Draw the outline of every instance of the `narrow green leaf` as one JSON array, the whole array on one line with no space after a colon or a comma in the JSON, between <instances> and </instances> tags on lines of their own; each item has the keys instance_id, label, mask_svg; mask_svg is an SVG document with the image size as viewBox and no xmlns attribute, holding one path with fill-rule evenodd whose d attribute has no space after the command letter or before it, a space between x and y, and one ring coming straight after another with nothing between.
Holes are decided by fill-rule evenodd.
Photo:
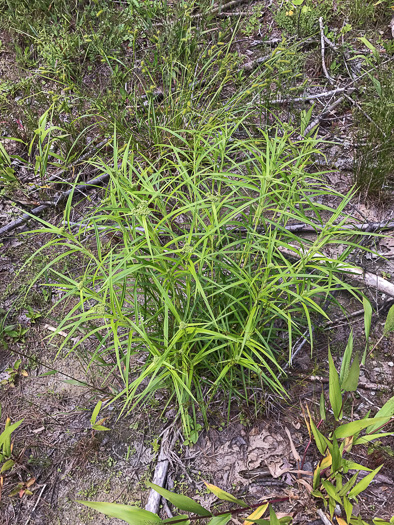
<instances>
[{"instance_id":1,"label":"narrow green leaf","mask_svg":"<svg viewBox=\"0 0 394 525\"><path fill-rule=\"evenodd\" d=\"M69 384L82 387L86 387L87 385L87 384L81 381L75 380L69 379L71 380L63 380L63 382Z\"/></svg>"},{"instance_id":2,"label":"narrow green leaf","mask_svg":"<svg viewBox=\"0 0 394 525\"><path fill-rule=\"evenodd\" d=\"M348 495L349 498L353 498L355 497L366 489L375 476L380 470L383 466L384 465L381 465L378 467L364 478L352 488Z\"/></svg>"},{"instance_id":3,"label":"narrow green leaf","mask_svg":"<svg viewBox=\"0 0 394 525\"><path fill-rule=\"evenodd\" d=\"M6 424L6 426L4 430L0 435L0 447L4 445L7 445L7 451L2 450L8 457L10 454L10 437L12 433L13 432L21 425L24 420L23 419L13 424Z\"/></svg>"},{"instance_id":4,"label":"narrow green leaf","mask_svg":"<svg viewBox=\"0 0 394 525\"><path fill-rule=\"evenodd\" d=\"M390 309L387 316L383 332L385 336L387 336L389 332L394 331L394 304Z\"/></svg>"},{"instance_id":5,"label":"narrow green leaf","mask_svg":"<svg viewBox=\"0 0 394 525\"><path fill-rule=\"evenodd\" d=\"M219 498L219 499L235 503L243 507L248 507L248 505L244 502L236 498L230 494L216 486L209 483L205 482L205 484L209 490Z\"/></svg>"},{"instance_id":6,"label":"narrow green leaf","mask_svg":"<svg viewBox=\"0 0 394 525\"><path fill-rule=\"evenodd\" d=\"M386 417L391 418L394 414L394 396L389 399L377 413L375 417L375 418L379 418ZM367 434L371 433L381 426L383 423L376 422L376 423L369 426L366 430Z\"/></svg>"},{"instance_id":7,"label":"narrow green leaf","mask_svg":"<svg viewBox=\"0 0 394 525\"><path fill-rule=\"evenodd\" d=\"M42 377L54 375L58 372L56 370L52 370L48 372L46 372L44 373L39 375L38 377Z\"/></svg>"},{"instance_id":8,"label":"narrow green leaf","mask_svg":"<svg viewBox=\"0 0 394 525\"><path fill-rule=\"evenodd\" d=\"M186 496L173 493L153 483L149 482L146 485L151 488L152 488L176 507L182 510L196 514L202 516L212 516L212 514L198 503L192 499Z\"/></svg>"},{"instance_id":9,"label":"narrow green leaf","mask_svg":"<svg viewBox=\"0 0 394 525\"><path fill-rule=\"evenodd\" d=\"M150 525L163 523L161 519L154 513L135 507L126 505L102 502L92 502L77 500L77 502L100 512L108 516L120 519L131 525Z\"/></svg>"},{"instance_id":10,"label":"narrow green leaf","mask_svg":"<svg viewBox=\"0 0 394 525\"><path fill-rule=\"evenodd\" d=\"M330 482L326 480L322 480L322 484L326 491L328 495L341 505L342 503L341 499L338 495L334 486Z\"/></svg>"},{"instance_id":11,"label":"narrow green leaf","mask_svg":"<svg viewBox=\"0 0 394 525\"><path fill-rule=\"evenodd\" d=\"M373 470L369 468L357 463L350 460L345 460L344 458L343 463L344 471L348 472L349 470L366 471L371 471Z\"/></svg>"},{"instance_id":12,"label":"narrow green leaf","mask_svg":"<svg viewBox=\"0 0 394 525\"><path fill-rule=\"evenodd\" d=\"M387 433L382 433L370 434L360 437L355 440L354 445L363 444L372 441L376 439L380 439L380 438L393 435L393 432L385 432Z\"/></svg>"},{"instance_id":13,"label":"narrow green leaf","mask_svg":"<svg viewBox=\"0 0 394 525\"><path fill-rule=\"evenodd\" d=\"M6 472L7 471L11 469L15 463L12 459L10 459L4 463L1 468L0 473Z\"/></svg>"},{"instance_id":14,"label":"narrow green leaf","mask_svg":"<svg viewBox=\"0 0 394 525\"><path fill-rule=\"evenodd\" d=\"M231 513L227 514L225 514L220 516L216 516L211 519L208 523L207 525L227 525L231 518Z\"/></svg>"},{"instance_id":15,"label":"narrow green leaf","mask_svg":"<svg viewBox=\"0 0 394 525\"><path fill-rule=\"evenodd\" d=\"M356 391L358 384L360 371L359 360L358 356L356 355L353 361L347 376L345 380L341 385L343 390L349 392Z\"/></svg>"},{"instance_id":16,"label":"narrow green leaf","mask_svg":"<svg viewBox=\"0 0 394 525\"><path fill-rule=\"evenodd\" d=\"M317 447L319 451L322 455L325 455L326 450L328 446L327 440L326 439L316 426L311 417L310 419L310 424L311 428L315 441Z\"/></svg>"},{"instance_id":17,"label":"narrow green leaf","mask_svg":"<svg viewBox=\"0 0 394 525\"><path fill-rule=\"evenodd\" d=\"M341 365L340 374L340 376L339 380L342 388L343 388L343 382L346 381L350 369L350 365L353 349L353 331L351 331L343 357Z\"/></svg>"},{"instance_id":18,"label":"narrow green leaf","mask_svg":"<svg viewBox=\"0 0 394 525\"><path fill-rule=\"evenodd\" d=\"M333 473L339 470L341 466L341 463L342 457L338 443L334 435L333 437L331 454L332 460L331 472Z\"/></svg>"},{"instance_id":19,"label":"narrow green leaf","mask_svg":"<svg viewBox=\"0 0 394 525\"><path fill-rule=\"evenodd\" d=\"M329 365L329 395L331 406L333 410L335 419L337 420L340 419L341 413L342 403L342 399L339 381L339 377L332 358L331 352L329 349L328 353Z\"/></svg>"},{"instance_id":20,"label":"narrow green leaf","mask_svg":"<svg viewBox=\"0 0 394 525\"><path fill-rule=\"evenodd\" d=\"M364 322L365 336L367 341L368 341L370 332L372 317L372 307L370 303L366 297L363 298L364 316Z\"/></svg>"},{"instance_id":21,"label":"narrow green leaf","mask_svg":"<svg viewBox=\"0 0 394 525\"><path fill-rule=\"evenodd\" d=\"M322 392L320 398L320 402L319 406L320 412L320 417L322 420L326 420L326 414L325 401L324 392Z\"/></svg>"},{"instance_id":22,"label":"narrow green leaf","mask_svg":"<svg viewBox=\"0 0 394 525\"><path fill-rule=\"evenodd\" d=\"M270 517L270 525L279 525L280 523L272 506L273 505L269 505Z\"/></svg>"},{"instance_id":23,"label":"narrow green leaf","mask_svg":"<svg viewBox=\"0 0 394 525\"><path fill-rule=\"evenodd\" d=\"M361 430L367 427L373 423L377 424L377 426L380 426L387 422L391 417L376 417L374 418L369 418L352 422L342 425L335 430L334 434L337 439L339 439L352 436Z\"/></svg>"},{"instance_id":24,"label":"narrow green leaf","mask_svg":"<svg viewBox=\"0 0 394 525\"><path fill-rule=\"evenodd\" d=\"M92 428L93 430L100 431L107 431L112 430L109 428L102 425L94 424L93 423Z\"/></svg>"},{"instance_id":25,"label":"narrow green leaf","mask_svg":"<svg viewBox=\"0 0 394 525\"><path fill-rule=\"evenodd\" d=\"M352 514L353 506L352 504L347 497L344 497L343 500L343 505L346 515L346 520L348 524L349 522Z\"/></svg>"},{"instance_id":26,"label":"narrow green leaf","mask_svg":"<svg viewBox=\"0 0 394 525\"><path fill-rule=\"evenodd\" d=\"M101 409L102 403L100 400L96 405L96 406L93 411L92 414L90 421L92 425L94 425L96 421L98 415Z\"/></svg>"},{"instance_id":27,"label":"narrow green leaf","mask_svg":"<svg viewBox=\"0 0 394 525\"><path fill-rule=\"evenodd\" d=\"M357 471L347 482L341 489L338 493L340 497L343 497L347 496L345 495L349 492L356 482L359 474ZM345 498L344 498L344 502L345 500Z\"/></svg>"},{"instance_id":28,"label":"narrow green leaf","mask_svg":"<svg viewBox=\"0 0 394 525\"><path fill-rule=\"evenodd\" d=\"M312 485L315 490L320 486L321 477L320 474L320 468L319 466L315 469L313 477L313 483Z\"/></svg>"}]
</instances>

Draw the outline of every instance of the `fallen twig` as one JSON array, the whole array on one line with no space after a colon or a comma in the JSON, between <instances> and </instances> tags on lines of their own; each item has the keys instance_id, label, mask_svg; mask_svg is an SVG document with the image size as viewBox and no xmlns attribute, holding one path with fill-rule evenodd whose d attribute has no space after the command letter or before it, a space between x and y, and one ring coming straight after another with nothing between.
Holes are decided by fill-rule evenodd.
<instances>
[{"instance_id":1,"label":"fallen twig","mask_svg":"<svg viewBox=\"0 0 394 525\"><path fill-rule=\"evenodd\" d=\"M320 17L319 20L321 39L321 47L322 65L323 71L326 77L330 84L334 84L334 79L330 76L327 70L325 62L325 37L324 32L323 17Z\"/></svg>"},{"instance_id":2,"label":"fallen twig","mask_svg":"<svg viewBox=\"0 0 394 525\"><path fill-rule=\"evenodd\" d=\"M276 99L268 102L271 104L282 104L300 102L322 98L326 98L330 97L339 93L348 92L348 93L352 92L356 90L356 88L343 87L332 90L316 94L312 94L294 98L292 99Z\"/></svg>"},{"instance_id":3,"label":"fallen twig","mask_svg":"<svg viewBox=\"0 0 394 525\"><path fill-rule=\"evenodd\" d=\"M325 377L321 376L309 376L305 374L297 374L293 372L291 377L294 379L300 378L306 381L313 382L329 384L329 379ZM376 383L369 383L361 381L357 384L357 389L360 389L376 391L381 391L389 388Z\"/></svg>"},{"instance_id":4,"label":"fallen twig","mask_svg":"<svg viewBox=\"0 0 394 525\"><path fill-rule=\"evenodd\" d=\"M375 222L359 224L353 224L341 226L341 232L344 233L352 231L375 232L379 230L389 230L394 229L394 221L390 222ZM310 225L303 223L298 224L287 225L282 227L285 230L293 233L316 234L320 232L324 227L324 226L316 224L317 225ZM94 228L95 227L87 223L68 221L70 222L64 222L65 225L69 225L73 227L82 227L86 228L90 227ZM242 227L237 227L231 228L230 226L227 230L234 233L246 233L248 230ZM180 231L184 229L188 230L191 226L183 224L181 225L174 224ZM97 230L105 230L107 231L111 229L111 225L105 226L97 226ZM127 229L139 231L144 233L145 231L143 227L135 227L133 228L125 228ZM266 229L262 227L256 227L256 233L265 233ZM278 226L274 226L275 230L279 228ZM163 229L163 234L167 233Z\"/></svg>"},{"instance_id":5,"label":"fallen twig","mask_svg":"<svg viewBox=\"0 0 394 525\"><path fill-rule=\"evenodd\" d=\"M377 275L367 271L362 268L343 263L339 263L338 268L342 270L343 274L351 280L355 281L367 286L371 286L378 291L394 298L394 284ZM279 247L279 251L286 257L293 258L301 261L301 255L292 250L287 248ZM312 255L311 259L319 263L321 259L321 255ZM302 248L293 247L297 250L302 251Z\"/></svg>"},{"instance_id":6,"label":"fallen twig","mask_svg":"<svg viewBox=\"0 0 394 525\"><path fill-rule=\"evenodd\" d=\"M30 515L25 523L25 525L28 525L31 519L32 515L34 512L38 504L45 489L47 485L48 484L44 484L42 488L35 504L30 514Z\"/></svg>"},{"instance_id":7,"label":"fallen twig","mask_svg":"<svg viewBox=\"0 0 394 525\"><path fill-rule=\"evenodd\" d=\"M64 183L69 182L61 179L61 175L73 168L78 164L87 158L91 157L93 152L93 148L88 150L85 154L81 155L77 160L65 168L61 169L46 180L46 182L54 181L55 180L59 180ZM111 142L112 138L106 139L102 141L94 148L95 154L103 147ZM29 190L29 193L33 193L41 188L37 186L33 187Z\"/></svg>"},{"instance_id":8,"label":"fallen twig","mask_svg":"<svg viewBox=\"0 0 394 525\"><path fill-rule=\"evenodd\" d=\"M255 68L259 65L267 61L271 58L271 55L267 55L263 57L260 57L252 61L245 63L247 64L242 65L240 69L248 72Z\"/></svg>"},{"instance_id":9,"label":"fallen twig","mask_svg":"<svg viewBox=\"0 0 394 525\"><path fill-rule=\"evenodd\" d=\"M358 109L365 117L370 122L380 131L385 138L387 138L387 136L386 134L378 124L364 111L358 102L354 100L346 94L345 93L345 97L354 105L358 108Z\"/></svg>"},{"instance_id":10,"label":"fallen twig","mask_svg":"<svg viewBox=\"0 0 394 525\"><path fill-rule=\"evenodd\" d=\"M194 19L198 19L207 16L213 15L224 12L222 11L228 9L229 9L244 2L246 0L231 0L231 1L221 6L220 5L217 7L211 10L204 13L200 13L192 15L191 18Z\"/></svg>"},{"instance_id":11,"label":"fallen twig","mask_svg":"<svg viewBox=\"0 0 394 525\"><path fill-rule=\"evenodd\" d=\"M72 192L75 194L90 190L99 185L106 183L109 180L110 174L104 174L88 182L88 183L75 186L69 190L55 194L53 202L43 204L31 210L31 213L25 213L18 219L8 224L0 229L0 237L23 225L31 219L33 220L39 216L50 207L55 207L66 200Z\"/></svg>"},{"instance_id":12,"label":"fallen twig","mask_svg":"<svg viewBox=\"0 0 394 525\"><path fill-rule=\"evenodd\" d=\"M168 470L169 465L168 452L168 443L169 429L166 429L163 435L161 443L160 451L157 462L152 482L157 485L161 487L165 486ZM149 495L148 501L144 509L157 514L158 514L160 505L161 495L152 488Z\"/></svg>"},{"instance_id":13,"label":"fallen twig","mask_svg":"<svg viewBox=\"0 0 394 525\"><path fill-rule=\"evenodd\" d=\"M337 326L339 324L337 323L345 322L350 319L353 318L360 316L364 314L364 309L360 309L350 314L346 315L343 316L338 319L333 320L326 323L326 329L330 329L333 325Z\"/></svg>"},{"instance_id":14,"label":"fallen twig","mask_svg":"<svg viewBox=\"0 0 394 525\"><path fill-rule=\"evenodd\" d=\"M304 132L304 135L307 135L311 130L317 126L324 117L339 105L344 99L344 97L343 96L338 99L332 104L323 110L320 115L313 120L307 127Z\"/></svg>"},{"instance_id":15,"label":"fallen twig","mask_svg":"<svg viewBox=\"0 0 394 525\"><path fill-rule=\"evenodd\" d=\"M333 525L332 523L326 516L322 510L323 509L319 509L318 508L317 513L319 516L324 525Z\"/></svg>"}]
</instances>

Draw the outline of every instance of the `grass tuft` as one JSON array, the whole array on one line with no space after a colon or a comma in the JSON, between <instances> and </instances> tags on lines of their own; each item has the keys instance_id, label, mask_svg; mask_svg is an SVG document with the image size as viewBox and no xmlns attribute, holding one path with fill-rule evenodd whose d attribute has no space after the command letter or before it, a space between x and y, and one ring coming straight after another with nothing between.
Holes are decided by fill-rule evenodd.
<instances>
[{"instance_id":1,"label":"grass tuft","mask_svg":"<svg viewBox=\"0 0 394 525\"><path fill-rule=\"evenodd\" d=\"M196 414L200 411L206 423L209 402L218 390L227 393L229 402L235 397L249 400L254 385L282 396L286 394L281 382L282 364L291 358L293 341L309 328L311 339L313 315L324 314L320 306L336 286L347 287L337 275L343 257L332 259L322 256L325 265L317 264L316 258L327 246L346 241L340 227L343 209L348 200L328 189L319 173L310 174L312 158L318 153L316 139L297 139L294 133L285 132L272 137L260 129L260 139L237 139L234 125L202 126L200 130L156 130L167 135L167 143L158 145L160 153L154 161L130 149L130 143L121 149L115 139L112 164L99 160L93 163L97 171L110 174L110 183L101 204L78 226L70 221L71 199L64 213L64 227L59 228L46 223L42 231L52 235L52 240L43 248L57 254L45 269L54 287L62 292L60 302L72 299L74 306L57 327L68 334L59 350L73 352L79 345L89 343L91 363L96 362L121 378L124 388L116 393L115 399L121 398L127 411L163 390L178 404L186 436L190 435L196 424ZM285 228L292 221L318 225L315 241L301 240ZM61 261L76 262L85 270L77 277L61 271ZM322 203L327 195L341 200L336 210ZM79 342L69 346L76 334ZM295 258L283 254L291 250Z\"/></svg>"}]
</instances>

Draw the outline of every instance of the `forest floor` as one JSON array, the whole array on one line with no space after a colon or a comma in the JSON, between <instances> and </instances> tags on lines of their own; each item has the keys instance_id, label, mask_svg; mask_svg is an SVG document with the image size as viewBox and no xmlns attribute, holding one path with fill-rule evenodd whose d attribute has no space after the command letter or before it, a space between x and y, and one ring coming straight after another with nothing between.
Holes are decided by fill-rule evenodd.
<instances>
[{"instance_id":1,"label":"forest floor","mask_svg":"<svg viewBox=\"0 0 394 525\"><path fill-rule=\"evenodd\" d=\"M308 169L320 172L333 194L326 205L336 207L338 194L353 194L343 210L360 224L386 224L394 220L394 14L392 2L310 0L300 1L172 2L88 0L84 2L0 0L0 399L2 432L7 417L24 421L14 434L13 469L3 473L0 506L0 524L53 524L120 523L78 504L76 500L107 501L144 507L149 493L144 483L152 479L165 428L171 428L174 439L166 488L194 497L207 507L221 510L216 498L205 490L204 480L253 503L275 495L292 494L289 501L279 506L277 511L292 515L295 523L315 523L317 506L298 477L280 470L300 468L292 444L303 460L303 470L313 472L320 455L314 446L307 448L309 437L300 401L318 418L321 391L328 392L328 382L313 379L320 376L328 380L328 347L338 368L351 332L356 353L365 351L364 318L359 299L342 289L327 309L329 321L314 317L314 349L308 340L297 354L283 379L287 397L265 390L249 400L228 399L216 392L208 409L208 425L194 426L199 438L188 442L179 420L177 407L163 388L145 402L124 413L121 399L108 403L123 387L123 377L115 367L110 374L91 358L95 345L89 338L75 351L60 326L75 302L56 303L58 295L50 290L45 264L58 253L42 251L52 235L48 230L26 235L41 224L29 220L17 228L3 229L22 216L45 204L42 220L62 226L65 206L70 210L67 221L80 222L106 199L106 186L86 190L83 200L53 203L74 181L85 182L98 175L97 159L113 162L113 135L122 144L129 143L148 160L158 157L156 147L169 138L164 128L173 132L235 115L254 138L261 129L293 131L306 118L305 135L313 129L322 152ZM394 394L394 332L380 340L394 297L370 287L360 287L374 308L369 347L375 349L360 372L360 386L347 400L345 420L376 413ZM394 514L394 437L388 436L351 454L351 459L372 469L384 464L374 481L358 499L353 512L389 521ZM376 230L383 235L366 237L369 251L354 250L349 261L394 284L394 237L391 231ZM110 431L95 431L90 417L99 399L105 403L100 413ZM72 278L86 270L76 260L60 270ZM293 349L304 339L294 341Z\"/></svg>"}]
</instances>

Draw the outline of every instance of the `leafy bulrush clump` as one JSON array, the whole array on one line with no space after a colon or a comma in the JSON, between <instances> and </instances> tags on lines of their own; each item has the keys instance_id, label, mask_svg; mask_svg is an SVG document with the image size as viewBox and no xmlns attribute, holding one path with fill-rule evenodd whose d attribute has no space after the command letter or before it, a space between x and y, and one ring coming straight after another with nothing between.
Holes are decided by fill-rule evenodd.
<instances>
[{"instance_id":1,"label":"leafy bulrush clump","mask_svg":"<svg viewBox=\"0 0 394 525\"><path fill-rule=\"evenodd\" d=\"M45 269L51 269L55 287L64 291L61 302L73 296L77 302L57 328L68 332L62 348L82 329L85 335L77 344L90 340L91 359L113 370L118 367L125 388L115 396L124 398L126 410L163 388L176 398L186 436L195 429L197 405L206 421L207 406L218 388L228 392L229 400L235 395L249 399L251 385L260 384L281 395L285 393L280 381L281 365L291 355L294 338L312 328L311 317L315 314L325 315L320 305L336 286L348 288L339 277L347 251L334 260L321 255L327 245L345 241L346 235L340 226L346 219L341 212L348 201L327 188L319 175L308 173L317 144L313 138L298 140L288 133L271 138L263 132L259 140L238 140L228 126L219 128L173 133L166 129L170 144L158 147L156 162L149 161L125 148L121 154L115 142L113 164L96 161L96 168L111 175L106 197L80 226L69 221L70 202L65 211L65 227L59 228L48 224L41 230L54 235L46 248L60 252ZM300 240L287 226L294 221L314 225L317 235L314 241ZM59 270L59 261L77 259L84 269L79 282ZM321 203L329 193L341 203L335 210Z\"/></svg>"}]
</instances>

